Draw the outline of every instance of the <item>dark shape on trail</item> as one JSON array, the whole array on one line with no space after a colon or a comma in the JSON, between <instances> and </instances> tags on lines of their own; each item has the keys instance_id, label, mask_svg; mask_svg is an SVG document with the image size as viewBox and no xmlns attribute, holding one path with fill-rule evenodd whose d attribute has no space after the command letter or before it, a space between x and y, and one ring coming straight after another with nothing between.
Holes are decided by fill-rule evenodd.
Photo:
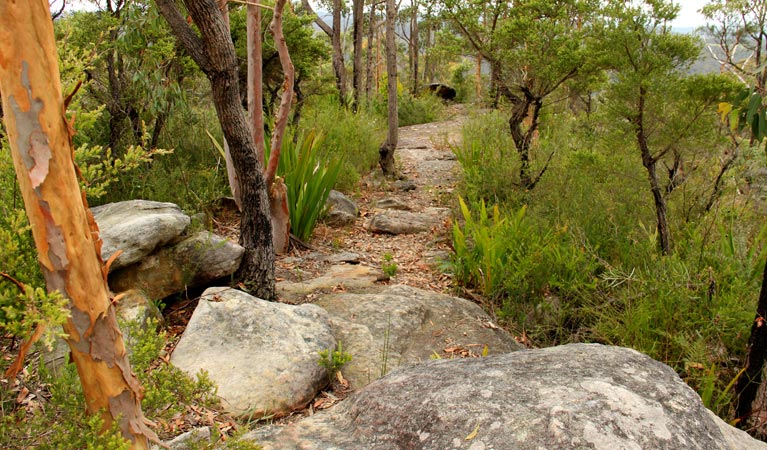
<instances>
[{"instance_id":1,"label":"dark shape on trail","mask_svg":"<svg viewBox=\"0 0 767 450\"><path fill-rule=\"evenodd\" d=\"M438 83L433 83L428 86L429 91L439 98L446 101L453 101L456 97L456 90L453 88L444 84Z\"/></svg>"}]
</instances>

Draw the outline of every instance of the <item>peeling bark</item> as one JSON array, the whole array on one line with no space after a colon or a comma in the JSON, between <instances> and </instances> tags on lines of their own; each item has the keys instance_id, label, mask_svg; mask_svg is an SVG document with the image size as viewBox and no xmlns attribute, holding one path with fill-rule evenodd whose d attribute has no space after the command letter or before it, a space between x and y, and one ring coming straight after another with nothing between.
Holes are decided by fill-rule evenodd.
<instances>
[{"instance_id":1,"label":"peeling bark","mask_svg":"<svg viewBox=\"0 0 767 450\"><path fill-rule=\"evenodd\" d=\"M98 228L79 188L72 156L71 125L65 117L56 52L48 2L38 0L29 2L0 2L0 80L6 124L16 172L38 252L41 266L49 291L58 291L69 300L71 316L63 327L69 336L67 340L82 384L88 412L101 415L107 428L116 420L124 437L130 440L133 449L146 449L149 439L156 440L155 434L148 428L140 406L142 389L131 370L109 295L100 254L101 241L98 236Z\"/></svg>"},{"instance_id":2,"label":"peeling bark","mask_svg":"<svg viewBox=\"0 0 767 450\"><path fill-rule=\"evenodd\" d=\"M293 97L293 87L295 79L295 70L289 54L282 28L282 16L286 0L277 0L275 6L272 20L269 27L274 39L275 46L278 52L281 65L285 77L280 105L275 120L275 128L272 134L270 156L264 175L268 189L270 208L270 214L275 250L276 254L282 254L288 251L290 228L290 220L287 193L287 189L283 181L276 176L284 134L286 128Z\"/></svg>"}]
</instances>

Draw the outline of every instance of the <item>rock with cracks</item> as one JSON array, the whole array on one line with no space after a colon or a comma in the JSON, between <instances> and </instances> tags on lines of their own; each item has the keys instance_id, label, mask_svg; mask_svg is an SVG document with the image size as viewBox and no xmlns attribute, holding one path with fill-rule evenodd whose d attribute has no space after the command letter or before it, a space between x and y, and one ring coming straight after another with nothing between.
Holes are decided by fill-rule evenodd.
<instances>
[{"instance_id":1,"label":"rock with cracks","mask_svg":"<svg viewBox=\"0 0 767 450\"><path fill-rule=\"evenodd\" d=\"M187 287L201 286L214 280L233 274L239 267L244 251L241 246L224 238L206 231L202 231L190 236L170 247L164 247L153 254L146 257L140 262L109 274L109 287L116 291L135 289L142 289L151 299L160 299L178 292L183 292Z\"/></svg>"},{"instance_id":2,"label":"rock with cracks","mask_svg":"<svg viewBox=\"0 0 767 450\"><path fill-rule=\"evenodd\" d=\"M342 373L354 388L361 388L396 367L427 361L434 357L447 358L475 355L505 353L523 348L510 335L493 324L492 320L478 305L466 300L402 285L386 286L377 293L357 294L336 294L326 296L315 303L329 312L335 337L354 358L342 368Z\"/></svg>"},{"instance_id":3,"label":"rock with cracks","mask_svg":"<svg viewBox=\"0 0 767 450\"><path fill-rule=\"evenodd\" d=\"M171 358L171 363L193 376L203 369L217 385L224 409L234 415L250 418L259 418L269 415L280 416L305 406L328 381L327 371L318 364L318 352L335 346L327 314L319 307L309 304L296 306L264 301L237 290L226 288L209 288L204 292L194 313Z\"/></svg>"},{"instance_id":4,"label":"rock with cracks","mask_svg":"<svg viewBox=\"0 0 767 450\"><path fill-rule=\"evenodd\" d=\"M110 266L110 270L115 270L137 262L160 247L172 242L181 235L190 223L190 219L176 204L141 200L132 200L99 206L91 209L100 230L100 237L103 241L102 252L102 257L105 262L119 250L123 251Z\"/></svg>"},{"instance_id":5,"label":"rock with cracks","mask_svg":"<svg viewBox=\"0 0 767 450\"><path fill-rule=\"evenodd\" d=\"M369 232L396 235L405 234L412 234L429 231L434 227L441 225L443 221L449 217L449 210L446 208L429 207L422 212L415 212L396 210L385 210L373 216L368 225Z\"/></svg>"},{"instance_id":6,"label":"rock with cracks","mask_svg":"<svg viewBox=\"0 0 767 450\"><path fill-rule=\"evenodd\" d=\"M767 445L726 424L706 409L697 394L681 380L671 368L633 350L592 344L574 344L566 346L518 352L481 358L434 361L395 372L357 392L336 407L284 427L269 427L249 433L245 438L254 440L266 449L369 450L419 449L426 450L466 449L472 450L495 449L535 450L542 449L732 449L767 449Z\"/></svg>"}]
</instances>

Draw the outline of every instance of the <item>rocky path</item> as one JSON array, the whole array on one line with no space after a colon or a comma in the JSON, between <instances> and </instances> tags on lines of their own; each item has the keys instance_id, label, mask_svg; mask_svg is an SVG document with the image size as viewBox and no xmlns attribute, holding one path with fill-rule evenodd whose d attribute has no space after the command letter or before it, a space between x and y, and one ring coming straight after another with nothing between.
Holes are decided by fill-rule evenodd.
<instances>
[{"instance_id":1,"label":"rocky path","mask_svg":"<svg viewBox=\"0 0 767 450\"><path fill-rule=\"evenodd\" d=\"M358 291L375 284L396 283L446 293L450 287L450 279L438 270L439 263L449 257L450 215L449 205L458 179L458 165L450 146L459 143L465 115L460 105L448 107L445 120L400 128L399 140L396 155L399 180L385 180L377 170L363 179L359 195L353 199L359 205L360 217L351 225L337 229L320 224L315 233L311 251L294 251L277 261L278 290L282 301L289 303L311 302L323 293L351 290Z\"/></svg>"}]
</instances>

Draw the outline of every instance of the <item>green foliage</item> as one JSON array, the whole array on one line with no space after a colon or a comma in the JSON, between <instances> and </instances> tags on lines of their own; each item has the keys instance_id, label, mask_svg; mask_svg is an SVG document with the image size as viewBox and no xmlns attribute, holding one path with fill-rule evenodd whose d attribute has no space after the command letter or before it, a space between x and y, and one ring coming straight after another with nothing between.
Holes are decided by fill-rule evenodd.
<instances>
[{"instance_id":1,"label":"green foliage","mask_svg":"<svg viewBox=\"0 0 767 450\"><path fill-rule=\"evenodd\" d=\"M413 96L408 93L400 93L398 97L398 115L399 127L433 122L439 119L444 109L444 103L434 95L430 95L428 91L418 96ZM387 115L387 105L384 97L378 96L372 103L374 111L385 120Z\"/></svg>"},{"instance_id":2,"label":"green foliage","mask_svg":"<svg viewBox=\"0 0 767 450\"><path fill-rule=\"evenodd\" d=\"M0 388L0 400L4 414L0 416L0 447L8 449L25 448L52 449L126 450L130 448L128 441L122 438L116 421L111 428L102 433L103 422L99 415L86 416L81 385L74 364L64 366L61 372L54 375L42 366L39 371L39 385L44 386L50 398L40 397L36 399L41 405L31 414L26 414L24 409L14 410L13 404L15 399L14 392L7 389L5 382Z\"/></svg>"},{"instance_id":3,"label":"green foliage","mask_svg":"<svg viewBox=\"0 0 767 450\"><path fill-rule=\"evenodd\" d=\"M339 159L344 161L336 183L336 189L346 192L354 191L361 176L377 166L379 156L378 149L385 137L384 123L378 115L362 109L356 114L339 106L337 102L330 96L314 98L312 103L306 106L301 123L301 129L314 129L322 131L325 137L323 142L322 153L329 155L331 159Z\"/></svg>"},{"instance_id":4,"label":"green foliage","mask_svg":"<svg viewBox=\"0 0 767 450\"><path fill-rule=\"evenodd\" d=\"M519 162L515 152L513 140L507 130L506 120L500 110L472 117L467 122L463 129L463 143L453 149L463 170L462 187L463 196L471 200L483 200L502 203L513 200L517 196L516 187L513 181L518 179L518 172Z\"/></svg>"},{"instance_id":5,"label":"green foliage","mask_svg":"<svg viewBox=\"0 0 767 450\"><path fill-rule=\"evenodd\" d=\"M483 201L469 206L459 197L462 223L458 221L454 224L452 241L455 253L453 263L456 280L463 284L475 287L490 298L500 317L520 319L515 311L521 304L534 304L545 295L552 294L565 298L575 297L583 290L591 290L595 287L594 279L598 266L597 262L571 241L565 226L557 229L543 229L527 217L527 208L523 207L511 212L502 212L497 205L489 211Z\"/></svg>"},{"instance_id":6,"label":"green foliage","mask_svg":"<svg viewBox=\"0 0 767 450\"><path fill-rule=\"evenodd\" d=\"M336 372L339 372L344 365L352 360L352 355L347 352L343 351L342 342L339 340L337 347L334 349L323 350L318 352L319 357L318 362L319 365L327 370L329 379L335 376Z\"/></svg>"},{"instance_id":7,"label":"green foliage","mask_svg":"<svg viewBox=\"0 0 767 450\"><path fill-rule=\"evenodd\" d=\"M156 333L156 321L152 320L142 325L138 320L121 324L126 340L126 344L131 350L130 359L132 368L145 390L142 408L146 416L156 421L169 421L177 414L184 412L189 405L211 407L218 404L215 385L204 371L197 374L194 380L178 368L162 360L156 364L166 341L166 333Z\"/></svg>"},{"instance_id":8,"label":"green foliage","mask_svg":"<svg viewBox=\"0 0 767 450\"><path fill-rule=\"evenodd\" d=\"M383 256L384 261L382 265L382 270L386 276L391 278L395 276L398 270L398 266L395 261L394 263L392 254L387 252Z\"/></svg>"},{"instance_id":9,"label":"green foliage","mask_svg":"<svg viewBox=\"0 0 767 450\"><path fill-rule=\"evenodd\" d=\"M91 146L84 144L75 150L75 161L79 168L82 176L80 183L89 200L96 201L106 195L110 186L118 182L121 177L127 177L143 169L152 162L155 156L169 154L173 151L158 149L149 150L141 146L129 146L124 152L122 157L114 157L111 149L100 146Z\"/></svg>"},{"instance_id":10,"label":"green foliage","mask_svg":"<svg viewBox=\"0 0 767 450\"><path fill-rule=\"evenodd\" d=\"M288 202L292 233L300 239L305 241L309 239L318 219L325 209L325 203L330 192L333 188L342 167L342 162L338 159L331 159L330 155L322 152L323 136L312 131L300 133L294 139L290 132L283 141L277 174L284 177L288 192ZM268 151L264 158L268 160Z\"/></svg>"}]
</instances>

